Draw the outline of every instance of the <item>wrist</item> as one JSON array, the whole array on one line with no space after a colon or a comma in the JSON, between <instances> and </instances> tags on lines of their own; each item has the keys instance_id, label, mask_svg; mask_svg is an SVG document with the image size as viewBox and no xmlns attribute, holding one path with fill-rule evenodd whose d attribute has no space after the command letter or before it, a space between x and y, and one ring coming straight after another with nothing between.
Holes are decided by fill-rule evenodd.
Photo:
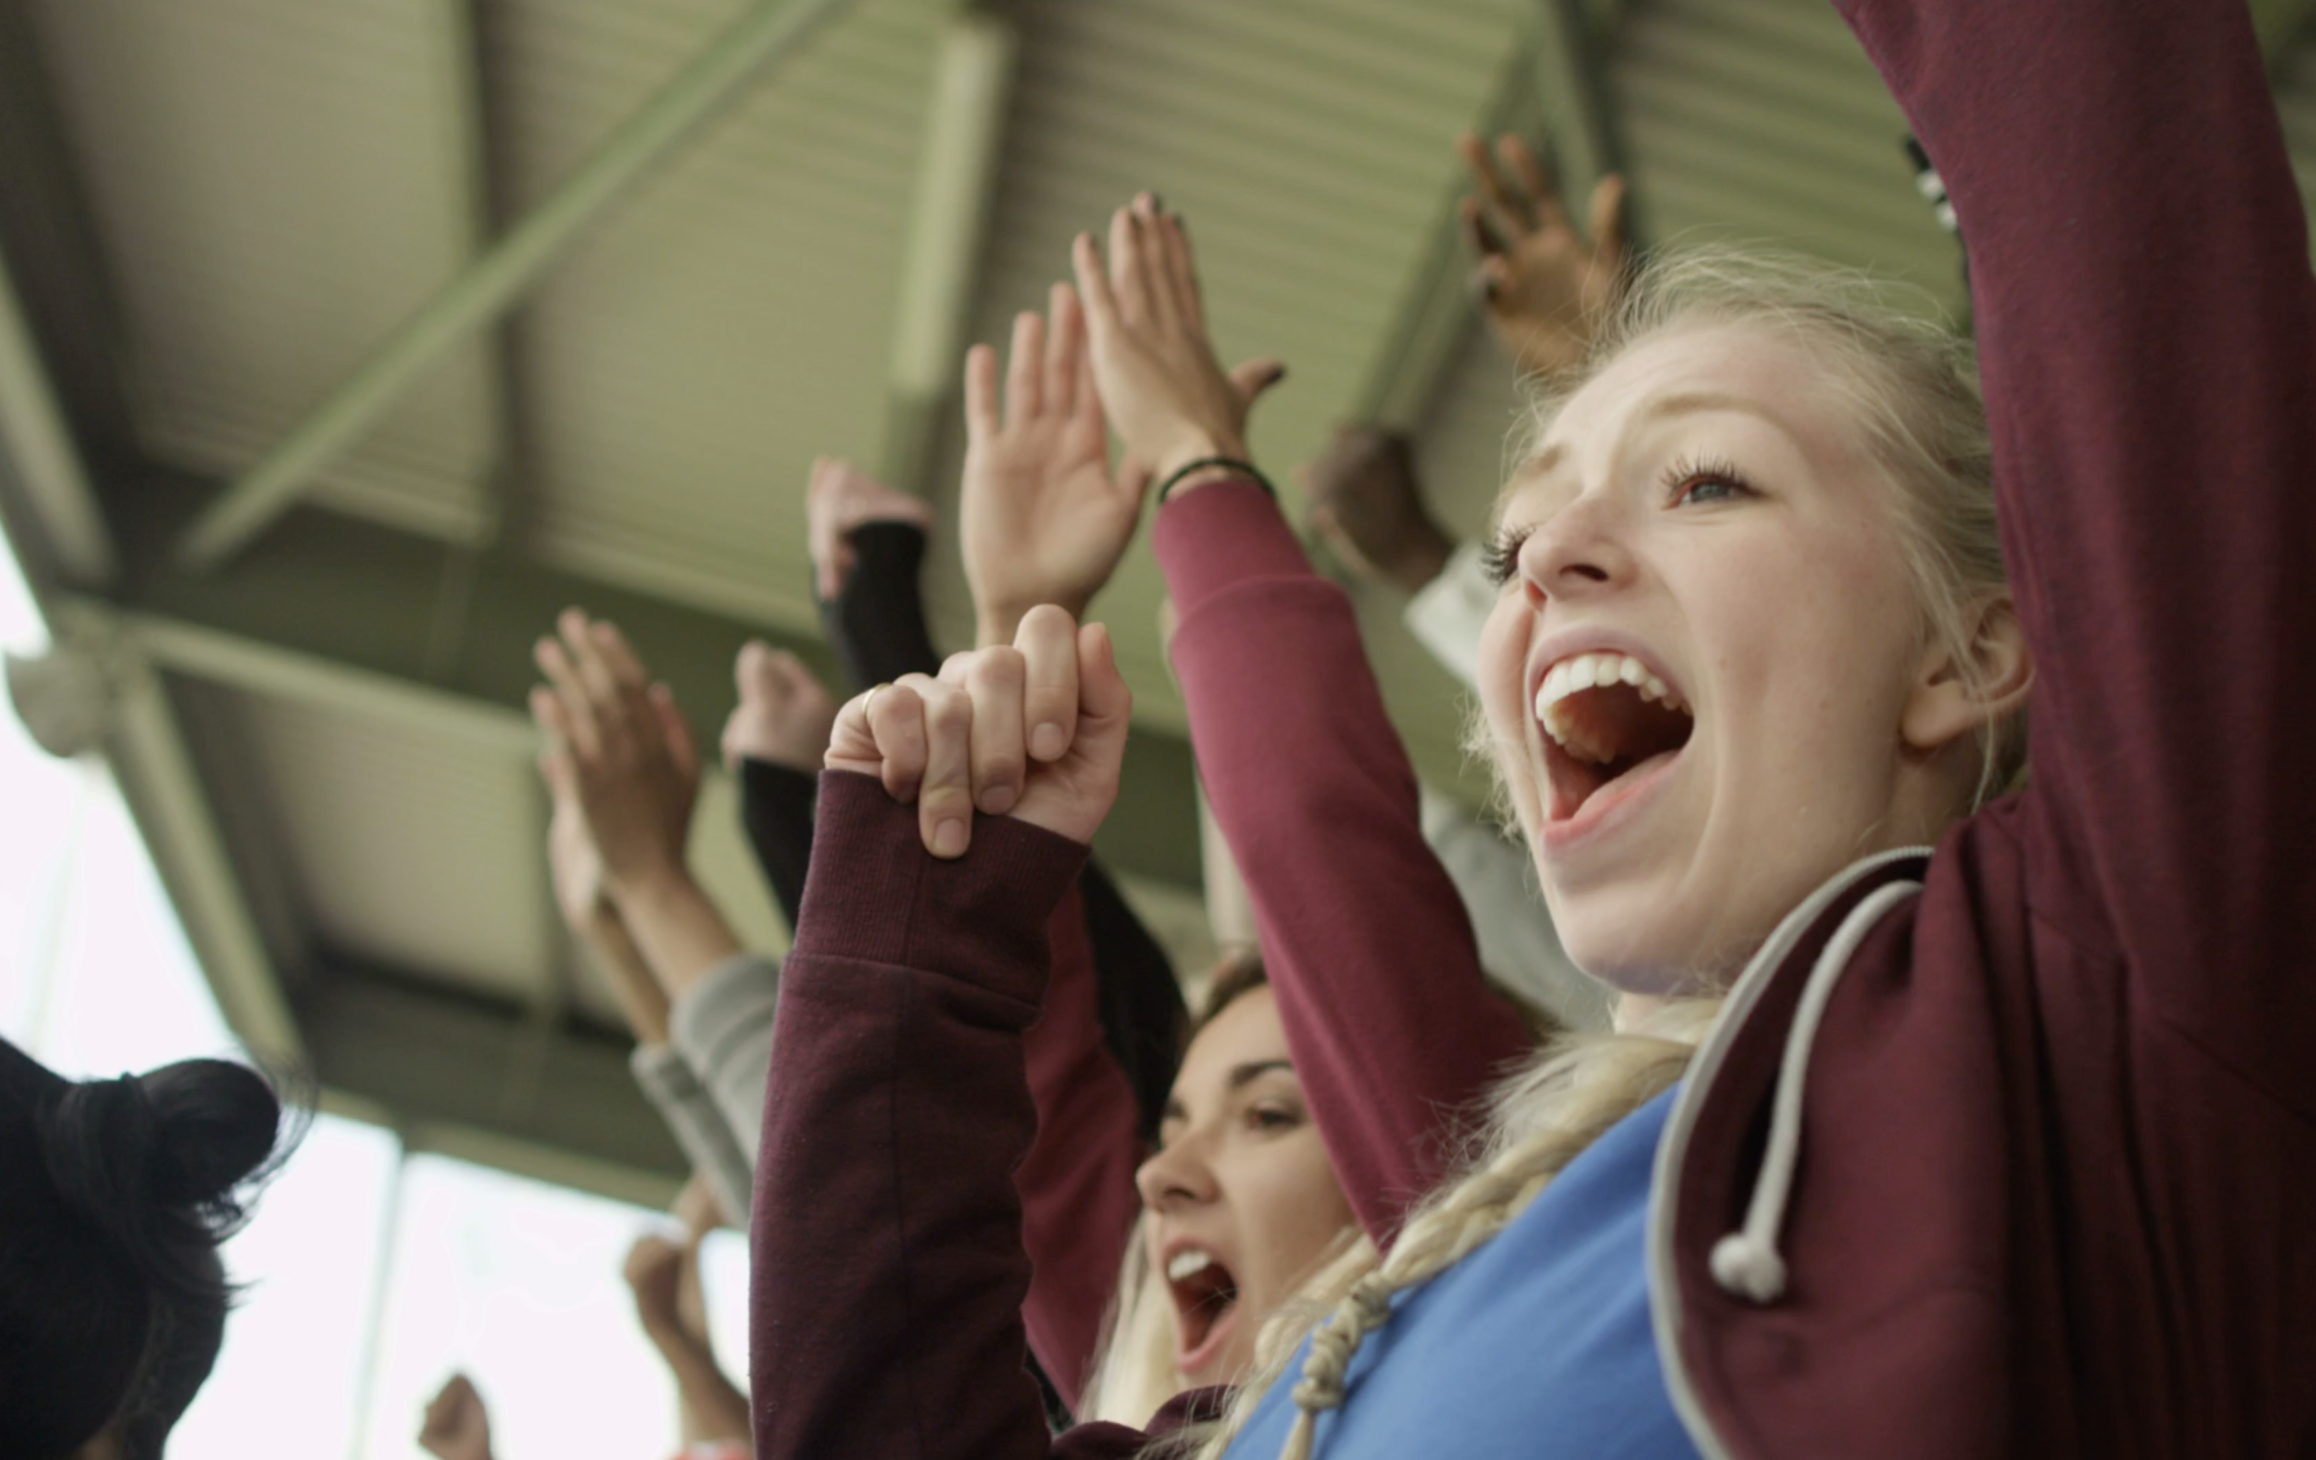
<instances>
[{"instance_id":1,"label":"wrist","mask_svg":"<svg viewBox=\"0 0 2316 1460\"><path fill-rule=\"evenodd\" d=\"M1057 593L1019 603L976 605L976 644L982 648L1011 645L1022 621L1031 608L1044 604L1057 605L1070 614L1074 620L1083 620L1090 599L1084 596Z\"/></svg>"},{"instance_id":2,"label":"wrist","mask_svg":"<svg viewBox=\"0 0 2316 1460\"><path fill-rule=\"evenodd\" d=\"M1153 464L1154 479L1161 483L1188 465L1203 458L1217 457L1247 460L1247 447L1234 435L1199 432L1177 439L1158 455ZM1177 492L1226 474L1219 469L1199 471L1186 478L1173 489Z\"/></svg>"}]
</instances>

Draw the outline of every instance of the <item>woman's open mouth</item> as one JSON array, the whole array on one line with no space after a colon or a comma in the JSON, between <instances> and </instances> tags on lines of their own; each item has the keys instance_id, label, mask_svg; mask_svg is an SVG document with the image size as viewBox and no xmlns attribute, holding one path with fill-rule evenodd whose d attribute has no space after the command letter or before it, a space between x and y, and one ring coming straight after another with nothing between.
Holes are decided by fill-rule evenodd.
<instances>
[{"instance_id":1,"label":"woman's open mouth","mask_svg":"<svg viewBox=\"0 0 2316 1460\"><path fill-rule=\"evenodd\" d=\"M1544 818L1548 829L1595 823L1616 805L1655 781L1686 745L1695 727L1695 718L1677 691L1639 658L1612 650L1575 655L1551 665L1534 695L1533 709L1541 728L1548 785Z\"/></svg>"},{"instance_id":2,"label":"woman's open mouth","mask_svg":"<svg viewBox=\"0 0 2316 1460\"><path fill-rule=\"evenodd\" d=\"M1239 1290L1235 1277L1219 1258L1201 1247L1182 1246L1169 1253L1165 1273L1178 1316L1177 1366L1185 1376L1201 1380L1210 1378L1202 1372L1228 1344L1237 1322Z\"/></svg>"}]
</instances>

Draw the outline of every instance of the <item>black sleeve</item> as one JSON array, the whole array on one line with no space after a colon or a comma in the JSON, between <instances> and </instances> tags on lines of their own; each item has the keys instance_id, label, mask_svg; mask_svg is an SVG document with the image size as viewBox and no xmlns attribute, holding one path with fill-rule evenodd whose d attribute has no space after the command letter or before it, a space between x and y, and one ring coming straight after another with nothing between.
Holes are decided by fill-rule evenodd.
<instances>
[{"instance_id":1,"label":"black sleeve","mask_svg":"<svg viewBox=\"0 0 2316 1460\"><path fill-rule=\"evenodd\" d=\"M1100 867L1089 861L1078 882L1095 971L1099 1014L1109 1050L1123 1070L1135 1095L1139 1134L1154 1145L1161 1114L1168 1099L1189 1017L1171 961Z\"/></svg>"},{"instance_id":2,"label":"black sleeve","mask_svg":"<svg viewBox=\"0 0 2316 1460\"><path fill-rule=\"evenodd\" d=\"M812 847L814 804L817 780L813 774L749 757L741 765L742 817L744 828L760 865L792 930L797 926Z\"/></svg>"},{"instance_id":3,"label":"black sleeve","mask_svg":"<svg viewBox=\"0 0 2316 1460\"><path fill-rule=\"evenodd\" d=\"M854 529L850 536L857 562L834 600L821 603L822 616L831 642L856 688L892 681L909 672L937 673L941 662L928 631L918 577L928 541L923 530L905 522L871 522Z\"/></svg>"}]
</instances>

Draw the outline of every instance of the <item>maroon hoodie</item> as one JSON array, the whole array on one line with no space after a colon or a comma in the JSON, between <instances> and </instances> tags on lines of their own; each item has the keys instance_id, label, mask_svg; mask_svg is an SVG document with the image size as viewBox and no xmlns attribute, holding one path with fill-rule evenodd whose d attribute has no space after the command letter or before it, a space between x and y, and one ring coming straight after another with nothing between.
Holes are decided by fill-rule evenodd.
<instances>
[{"instance_id":1,"label":"maroon hoodie","mask_svg":"<svg viewBox=\"0 0 2316 1460\"><path fill-rule=\"evenodd\" d=\"M1853 0L1843 5L1949 185L1968 244L2010 568L2037 663L2033 787L1954 828L1931 857L1896 855L1853 867L1796 910L1741 979L1668 1124L1653 1200L1650 1282L1668 1387L1708 1456L2309 1456L2316 1443L2316 1107L2316 777L2292 735L2316 720L2316 493L2316 305L2298 202L2244 10L2232 0ZM963 863L935 865L872 781L832 776L799 949L810 1017L784 1003L759 1188L754 1369L761 1455L1036 1456L1049 1447L1018 1364L1024 1267L1006 1167L1031 1136L1013 1041L1037 1005L1043 920L1065 891L1080 850L1011 821L986 822ZM1275 510L1253 486L1223 482L1164 508L1156 536L1185 624L1176 645L1207 776L1285 814L1316 815L1305 777L1356 770L1384 803L1399 773L1376 758L1362 689L1312 738L1259 733L1298 675L1360 685L1366 673ZM1403 919L1448 920L1354 808L1264 865L1283 881L1265 915L1386 934ZM1062 1454L1129 1454L1132 1433L1102 1426L1060 1440ZM1405 963L1408 991L1378 1012L1422 1018L1421 947Z\"/></svg>"}]
</instances>

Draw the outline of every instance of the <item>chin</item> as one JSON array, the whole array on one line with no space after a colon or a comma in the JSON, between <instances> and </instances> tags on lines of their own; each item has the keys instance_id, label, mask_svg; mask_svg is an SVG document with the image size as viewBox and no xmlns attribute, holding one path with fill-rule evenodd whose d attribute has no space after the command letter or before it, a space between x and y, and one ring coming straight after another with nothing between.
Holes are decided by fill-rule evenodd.
<instances>
[{"instance_id":1,"label":"chin","mask_svg":"<svg viewBox=\"0 0 2316 1460\"><path fill-rule=\"evenodd\" d=\"M1615 992L1662 997L1697 993L1719 964L1707 937L1681 920L1666 917L1673 895L1646 886L1624 883L1592 888L1577 894L1546 894L1556 933L1564 950L1581 972Z\"/></svg>"}]
</instances>

